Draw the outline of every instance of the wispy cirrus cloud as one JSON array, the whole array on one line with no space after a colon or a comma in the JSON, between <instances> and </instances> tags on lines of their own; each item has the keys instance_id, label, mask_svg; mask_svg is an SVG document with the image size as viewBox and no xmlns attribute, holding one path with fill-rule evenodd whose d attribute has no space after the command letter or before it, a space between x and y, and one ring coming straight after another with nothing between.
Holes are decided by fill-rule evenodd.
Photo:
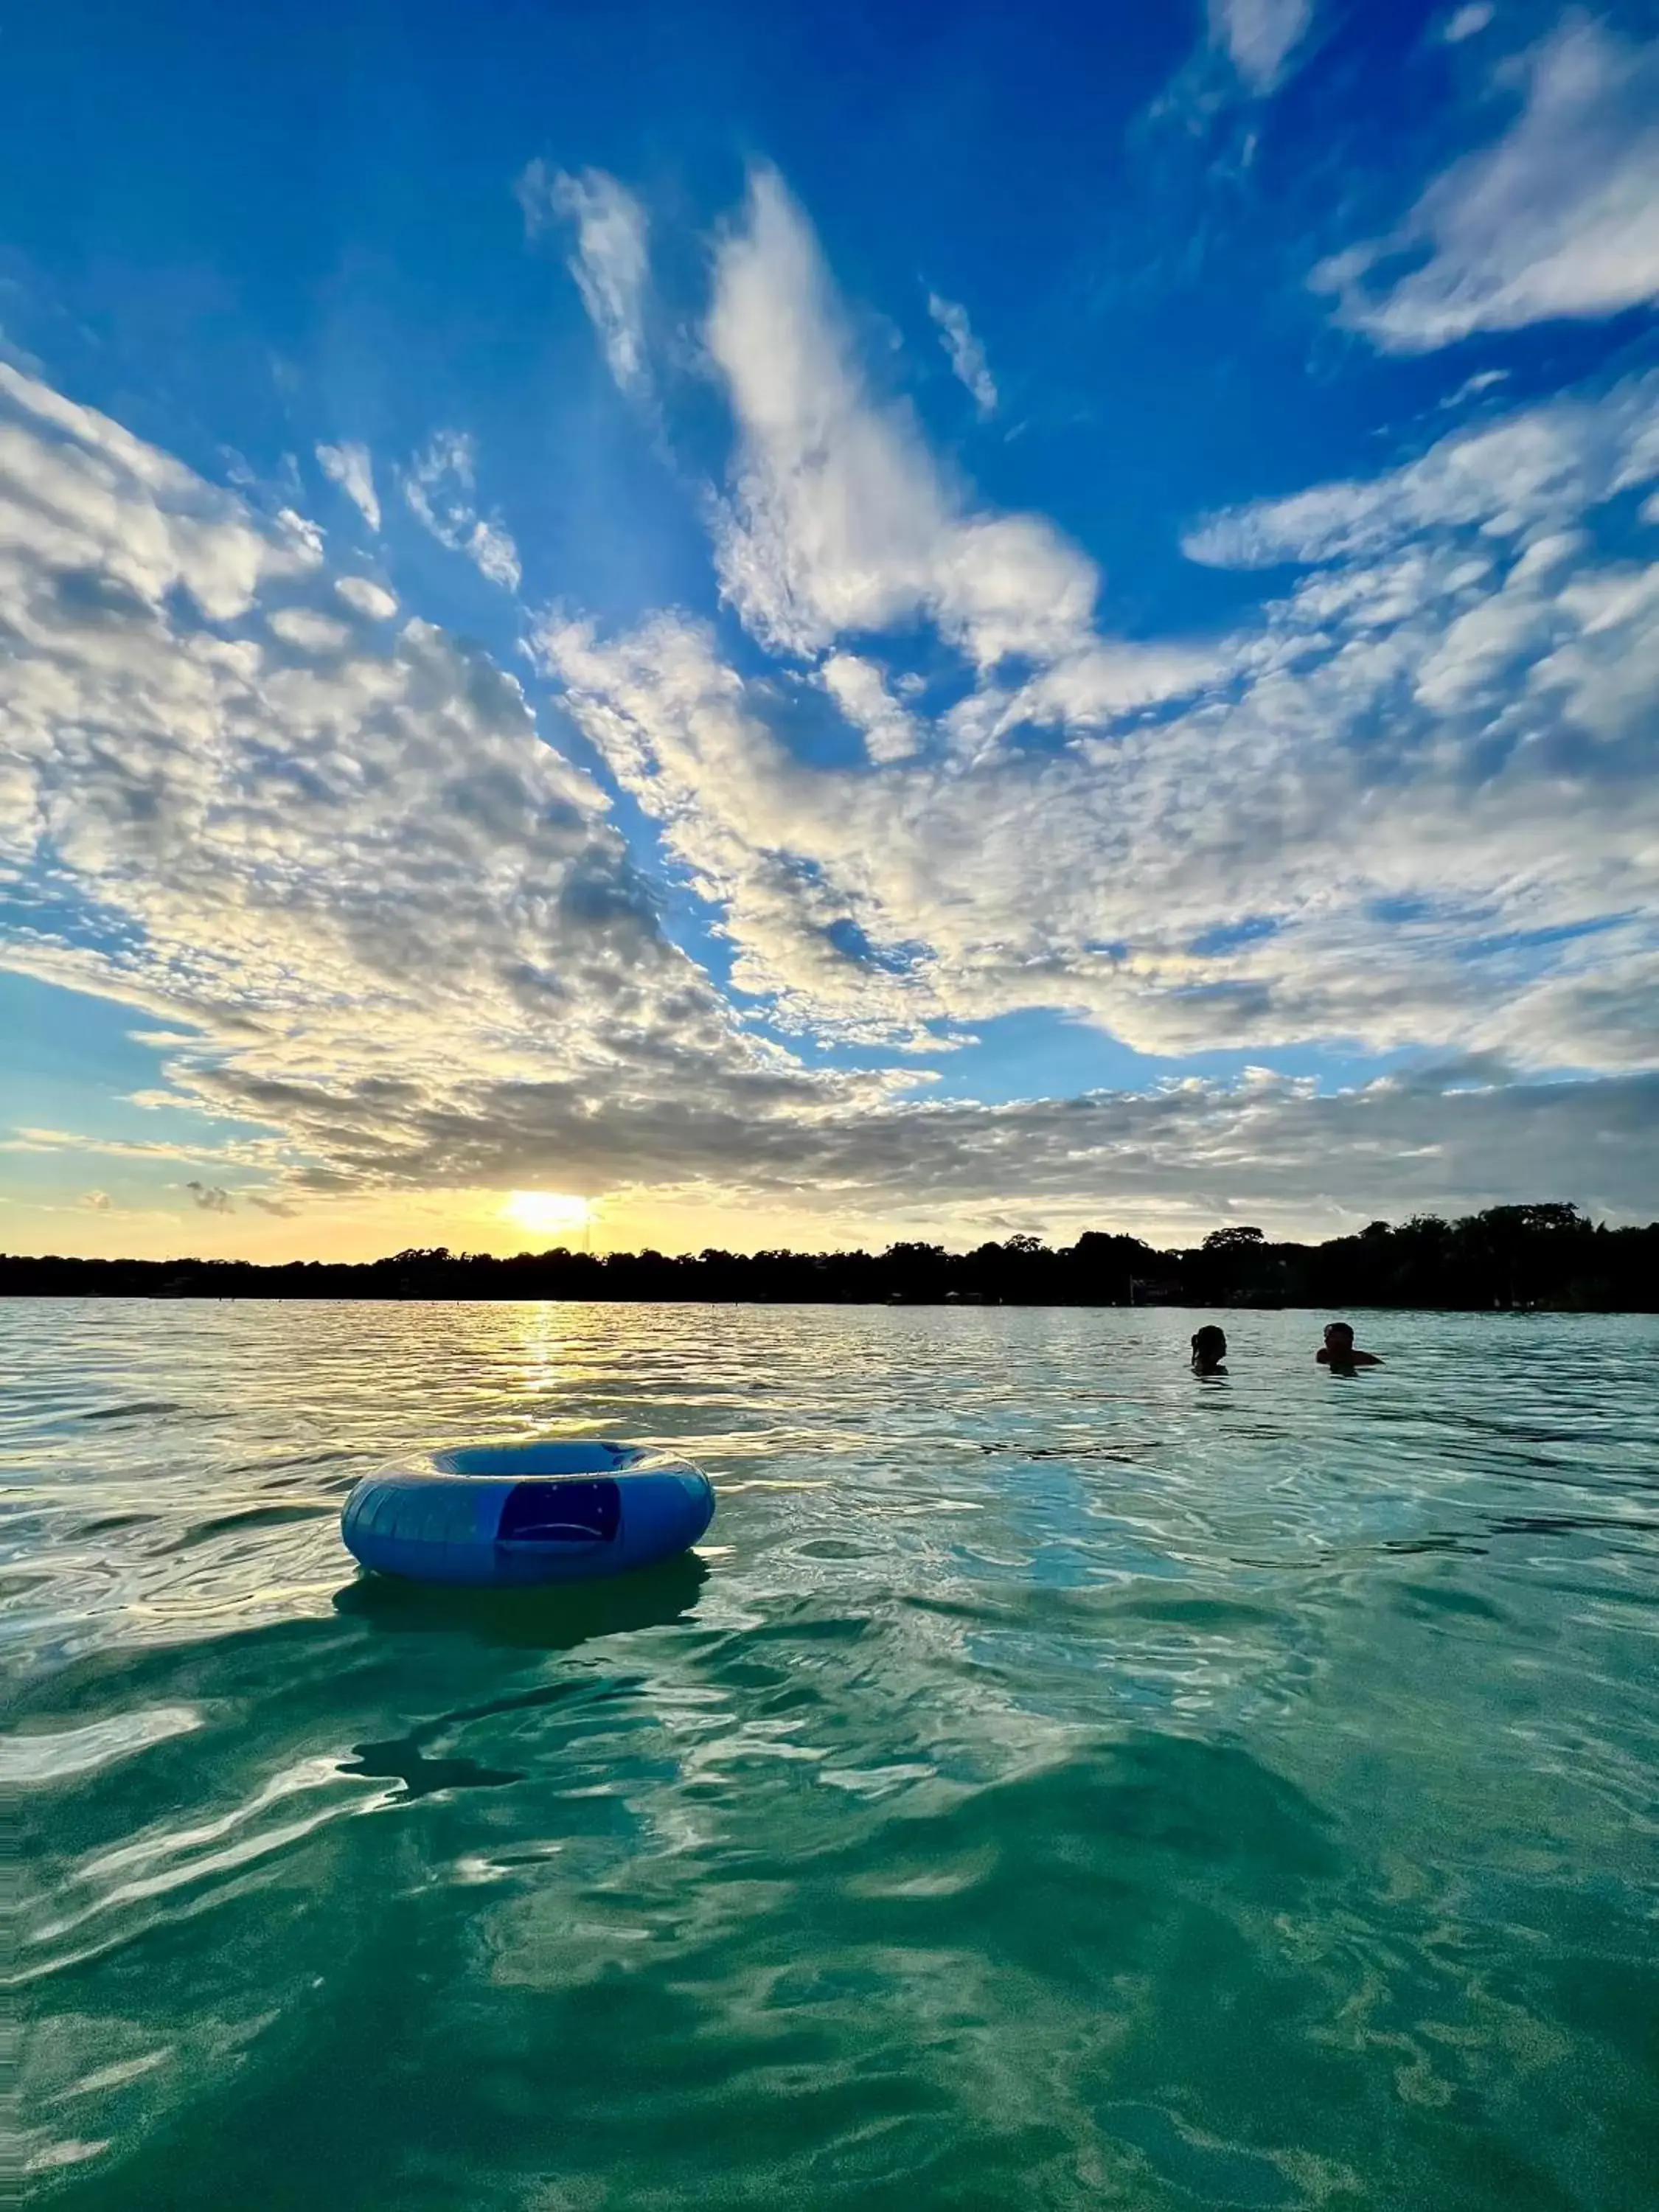
<instances>
[{"instance_id":1,"label":"wispy cirrus cloud","mask_svg":"<svg viewBox=\"0 0 1659 2212\"><path fill-rule=\"evenodd\" d=\"M345 493L360 512L371 531L378 534L381 526L381 508L374 484L372 458L366 445L343 442L338 445L319 444L315 447L316 458L325 476Z\"/></svg>"},{"instance_id":2,"label":"wispy cirrus cloud","mask_svg":"<svg viewBox=\"0 0 1659 2212\"><path fill-rule=\"evenodd\" d=\"M1446 22L1441 33L1442 39L1447 45L1458 45L1476 35L1490 25L1496 13L1494 0L1466 0L1466 3L1456 8Z\"/></svg>"},{"instance_id":3,"label":"wispy cirrus cloud","mask_svg":"<svg viewBox=\"0 0 1659 2212\"><path fill-rule=\"evenodd\" d=\"M872 399L810 227L775 170L756 170L742 215L720 245L707 337L711 356L725 381L740 432L733 494L718 526L717 563L726 596L759 639L784 651L812 654L844 635L911 618L930 619L983 667L1013 652L1049 658L1087 635L1098 581L1092 562L1041 516L994 514L963 503L944 479L908 407Z\"/></svg>"},{"instance_id":4,"label":"wispy cirrus cloud","mask_svg":"<svg viewBox=\"0 0 1659 2212\"><path fill-rule=\"evenodd\" d=\"M1502 67L1498 88L1520 94L1521 111L1497 142L1460 160L1429 185L1394 234L1346 250L1319 264L1310 279L1314 289L1336 296L1339 319L1389 352L1429 352L1482 331L1507 331L1550 319L1599 319L1659 299L1659 40L1635 46L1608 28L1575 13L1540 45Z\"/></svg>"},{"instance_id":5,"label":"wispy cirrus cloud","mask_svg":"<svg viewBox=\"0 0 1659 2212\"><path fill-rule=\"evenodd\" d=\"M645 332L645 305L649 276L647 216L639 199L611 175L592 167L573 176L536 159L525 169L515 188L532 238L554 224L574 225L577 243L568 264L599 337L613 377L622 390L637 394L647 389L649 382Z\"/></svg>"},{"instance_id":6,"label":"wispy cirrus cloud","mask_svg":"<svg viewBox=\"0 0 1659 2212\"><path fill-rule=\"evenodd\" d=\"M1270 94L1283 80L1290 59L1309 32L1314 12L1312 0L1208 0L1211 42L1227 52L1242 82L1258 96Z\"/></svg>"},{"instance_id":7,"label":"wispy cirrus cloud","mask_svg":"<svg viewBox=\"0 0 1659 2212\"><path fill-rule=\"evenodd\" d=\"M0 1151L40 1153L78 1152L141 1164L170 1161L190 1163L235 1159L240 1165L251 1164L256 1156L244 1148L88 1135L82 1132L21 1124L13 1135L0 1141ZM87 980L101 973L96 962L71 959L58 968L52 941L23 933L6 946L8 968L49 981L76 978L70 988L96 988ZM161 1106L177 1104L177 1100L163 1091L134 1097L133 1104ZM135 995L125 991L118 994L122 1004L139 1003ZM187 1046L196 1040L180 1037L174 1042Z\"/></svg>"},{"instance_id":8,"label":"wispy cirrus cloud","mask_svg":"<svg viewBox=\"0 0 1659 2212\"><path fill-rule=\"evenodd\" d=\"M1242 507L1196 525L1182 540L1188 556L1207 565L1245 568L1354 559L1404 545L1421 532L1466 529L1476 532L1475 549L1518 535L1530 538L1570 528L1585 512L1659 474L1659 372L1627 379L1603 394L1571 394L1439 439L1417 459L1374 477L1351 479Z\"/></svg>"},{"instance_id":9,"label":"wispy cirrus cloud","mask_svg":"<svg viewBox=\"0 0 1659 2212\"><path fill-rule=\"evenodd\" d=\"M989 418L998 405L998 391L989 369L984 347L973 331L965 308L930 291L927 302L929 313L939 330L941 339L954 374L970 395L981 418Z\"/></svg>"},{"instance_id":10,"label":"wispy cirrus cloud","mask_svg":"<svg viewBox=\"0 0 1659 2212\"><path fill-rule=\"evenodd\" d=\"M470 434L449 429L437 432L423 452L412 459L402 479L405 500L414 515L438 542L471 559L487 580L508 592L516 592L522 576L517 546L498 519L480 516L473 501L476 490L476 445Z\"/></svg>"},{"instance_id":11,"label":"wispy cirrus cloud","mask_svg":"<svg viewBox=\"0 0 1659 2212\"><path fill-rule=\"evenodd\" d=\"M1063 696L1079 722L1195 692L1213 672L1213 655L1182 643L1150 649L1102 635L1093 620L1100 580L1093 562L1046 516L989 511L939 465L911 409L872 396L811 228L775 170L759 169L718 253L707 332L709 355L724 378L738 434L728 501L716 508L714 551L726 596L755 637L774 651L809 659L868 634L929 623L972 666L977 688L943 741L971 750L994 743L1019 720L1047 719ZM1018 659L1030 665L1025 682L1000 682L1000 667Z\"/></svg>"}]
</instances>

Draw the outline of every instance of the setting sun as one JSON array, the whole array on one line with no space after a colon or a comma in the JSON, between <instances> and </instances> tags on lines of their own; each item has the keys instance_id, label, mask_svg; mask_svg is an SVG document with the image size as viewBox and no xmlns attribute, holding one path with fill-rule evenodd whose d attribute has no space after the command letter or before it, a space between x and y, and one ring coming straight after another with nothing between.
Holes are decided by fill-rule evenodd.
<instances>
[{"instance_id":1,"label":"setting sun","mask_svg":"<svg viewBox=\"0 0 1659 2212\"><path fill-rule=\"evenodd\" d=\"M537 1233L578 1231L586 1228L592 1214L588 1201L578 1194L537 1190L514 1190L501 1210L504 1215L522 1229Z\"/></svg>"}]
</instances>

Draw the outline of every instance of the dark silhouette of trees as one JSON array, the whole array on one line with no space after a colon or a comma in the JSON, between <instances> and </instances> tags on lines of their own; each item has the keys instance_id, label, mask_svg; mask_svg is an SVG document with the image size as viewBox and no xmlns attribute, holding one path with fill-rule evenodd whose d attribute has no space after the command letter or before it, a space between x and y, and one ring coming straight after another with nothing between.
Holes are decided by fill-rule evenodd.
<instances>
[{"instance_id":1,"label":"dark silhouette of trees","mask_svg":"<svg viewBox=\"0 0 1659 2212\"><path fill-rule=\"evenodd\" d=\"M1265 1243L1264 1232L1257 1226L1237 1225L1225 1227L1209 1232L1204 1239L1202 1249L1209 1253L1243 1252L1261 1247Z\"/></svg>"},{"instance_id":2,"label":"dark silhouette of trees","mask_svg":"<svg viewBox=\"0 0 1659 2212\"><path fill-rule=\"evenodd\" d=\"M1165 1303L1206 1307L1310 1306L1333 1310L1380 1305L1449 1310L1659 1310L1659 1224L1618 1230L1594 1224L1573 1205L1557 1202L1500 1206L1452 1221L1424 1215L1315 1245L1271 1242L1259 1228L1238 1225L1212 1231L1196 1248L1158 1250L1135 1237L1091 1231L1058 1249L1024 1233L957 1255L926 1242L897 1242L882 1253L767 1250L743 1255L712 1247L697 1255L666 1255L653 1250L595 1255L560 1248L502 1257L414 1247L368 1264L103 1260L0 1255L0 1296L179 1296L337 1298L536 1298L669 1301L1105 1305Z\"/></svg>"}]
</instances>

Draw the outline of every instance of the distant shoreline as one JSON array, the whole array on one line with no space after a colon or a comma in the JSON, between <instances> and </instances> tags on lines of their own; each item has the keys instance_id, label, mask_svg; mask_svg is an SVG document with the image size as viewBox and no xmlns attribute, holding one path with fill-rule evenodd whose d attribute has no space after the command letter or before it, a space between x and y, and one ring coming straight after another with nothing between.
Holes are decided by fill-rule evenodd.
<instances>
[{"instance_id":1,"label":"distant shoreline","mask_svg":"<svg viewBox=\"0 0 1659 2212\"><path fill-rule=\"evenodd\" d=\"M1498 1206L1450 1223L1426 1216L1313 1245L1273 1242L1244 1225L1217 1231L1195 1247L1159 1250L1134 1237L1093 1231L1058 1249L1022 1236L957 1255L921 1242L894 1244L883 1252L639 1254L586 1255L562 1249L504 1258L417 1247L368 1263L106 1260L0 1255L0 1296L578 1302L1225 1308L1387 1308L1450 1311L1653 1312L1659 1310L1659 1223L1619 1230L1595 1224L1569 1204Z\"/></svg>"},{"instance_id":2,"label":"distant shoreline","mask_svg":"<svg viewBox=\"0 0 1659 2212\"><path fill-rule=\"evenodd\" d=\"M693 1291L633 1295L615 1291L545 1292L513 1289L495 1292L473 1290L381 1291L362 1290L279 1291L228 1290L205 1285L171 1290L115 1291L92 1288L26 1291L0 1289L0 1301L60 1302L118 1297L138 1303L341 1304L574 1304L629 1307L727 1306L734 1308L834 1308L903 1311L925 1310L1152 1311L1328 1314L1339 1309L1346 1314L1492 1314L1499 1317L1614 1317L1659 1312L1659 1303L1645 1305L1591 1305L1532 1302L1512 1306L1417 1301L1370 1304L1354 1299L1310 1303L1239 1299L1223 1301L1178 1298L1138 1301L1095 1299L872 1297L796 1295L720 1297Z\"/></svg>"}]
</instances>

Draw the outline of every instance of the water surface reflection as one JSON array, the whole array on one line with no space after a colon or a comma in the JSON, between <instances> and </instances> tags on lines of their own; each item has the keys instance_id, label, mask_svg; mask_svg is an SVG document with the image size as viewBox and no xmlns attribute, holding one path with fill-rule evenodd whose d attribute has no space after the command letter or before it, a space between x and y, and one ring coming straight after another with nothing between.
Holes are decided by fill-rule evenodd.
<instances>
[{"instance_id":1,"label":"water surface reflection","mask_svg":"<svg viewBox=\"0 0 1659 2212\"><path fill-rule=\"evenodd\" d=\"M1227 1378L1194 1382L1184 1313L259 1304L0 1305L9 1545L0 1619L13 1717L0 1773L21 1811L16 1998L25 2014L25 2149L43 2193L75 2206L590 2207L1324 2204L1601 2207L1641 2202L1658 2114L1651 1809L1659 1778L1659 1413L1639 1381L1659 1342L1651 1321L1380 1317L1366 1332L1389 1363L1350 1389L1312 1371L1309 1316L1229 1316ZM613 1587L541 1594L428 1593L359 1581L337 1542L338 1504L369 1466L443 1443L556 1431L675 1445L708 1468L722 1502L702 1553Z\"/></svg>"}]
</instances>

